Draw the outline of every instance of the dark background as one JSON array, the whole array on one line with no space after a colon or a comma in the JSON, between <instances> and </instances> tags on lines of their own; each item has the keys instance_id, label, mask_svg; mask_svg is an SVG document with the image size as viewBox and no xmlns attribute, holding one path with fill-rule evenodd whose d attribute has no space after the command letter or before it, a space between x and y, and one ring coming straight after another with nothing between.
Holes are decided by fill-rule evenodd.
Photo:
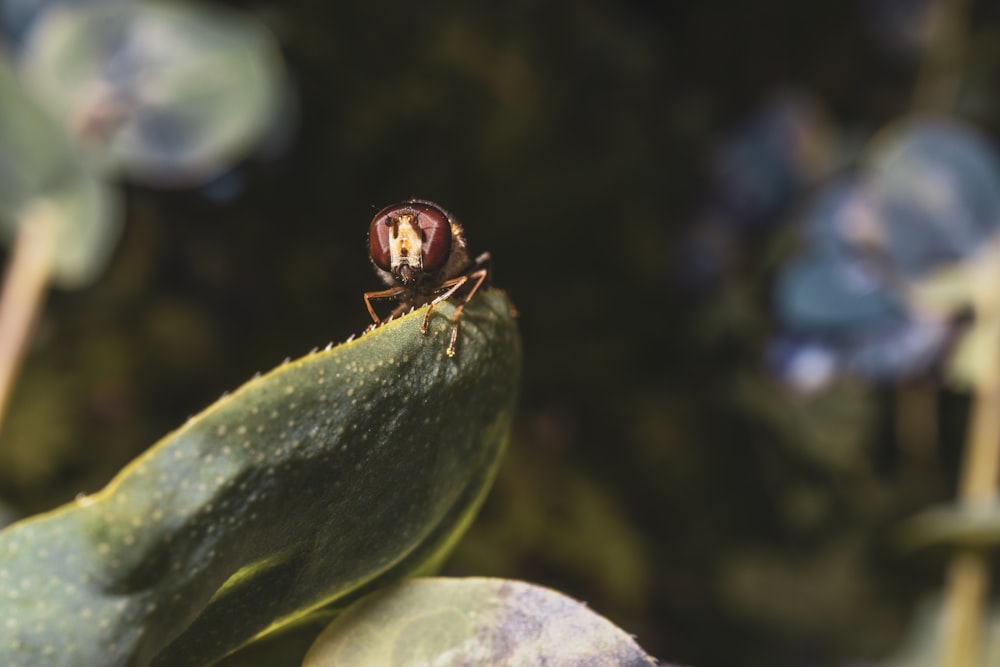
<instances>
[{"instance_id":1,"label":"dark background","mask_svg":"<svg viewBox=\"0 0 1000 667\"><path fill-rule=\"evenodd\" d=\"M917 384L897 391L867 389L846 381L815 397L791 397L765 376L760 356L770 328L768 282L786 238L748 238L741 267L720 289L685 290L681 241L701 210L711 158L720 136L780 90L807 90L846 134L871 132L908 111L920 60L893 52L865 2L780 0L672 2L340 3L294 0L237 4L273 27L297 92L298 131L282 155L242 165L243 191L223 204L198 191L161 192L126 184L128 219L112 264L98 283L84 290L51 294L0 440L0 492L14 512L35 512L102 486L123 464L226 391L283 360L363 331L368 321L361 294L380 287L366 256L367 221L383 205L414 196L439 202L463 220L473 252L491 251L496 285L509 291L519 310L526 358L521 407L509 456L487 505L447 567L447 573L514 577L550 585L584 601L633 634L649 652L672 663L706 665L835 665L881 658L899 643L920 595L937 587L939 567L901 556L888 534L900 519L950 495L964 408L962 399ZM978 2L969 43L987 92L1000 56L985 46L998 27L997 12ZM916 447L903 447L901 430L918 434ZM997 119L985 113L976 120L989 131Z\"/></svg>"}]
</instances>

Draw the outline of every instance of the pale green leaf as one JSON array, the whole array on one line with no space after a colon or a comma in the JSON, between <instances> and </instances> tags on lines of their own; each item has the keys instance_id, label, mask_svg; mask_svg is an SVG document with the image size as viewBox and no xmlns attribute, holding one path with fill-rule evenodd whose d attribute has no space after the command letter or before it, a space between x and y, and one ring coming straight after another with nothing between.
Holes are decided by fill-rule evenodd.
<instances>
[{"instance_id":1,"label":"pale green leaf","mask_svg":"<svg viewBox=\"0 0 1000 667\"><path fill-rule=\"evenodd\" d=\"M410 580L374 594L353 605L325 629L307 655L302 667L463 667L467 666L546 667L645 667L658 664L639 647L631 636L581 603L550 589L518 581L483 578L431 578Z\"/></svg>"}]
</instances>

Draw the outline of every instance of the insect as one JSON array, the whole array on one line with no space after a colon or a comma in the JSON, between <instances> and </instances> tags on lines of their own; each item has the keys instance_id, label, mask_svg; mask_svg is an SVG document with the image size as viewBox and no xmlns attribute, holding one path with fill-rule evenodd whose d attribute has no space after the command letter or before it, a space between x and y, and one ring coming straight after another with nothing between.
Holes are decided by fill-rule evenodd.
<instances>
[{"instance_id":1,"label":"insect","mask_svg":"<svg viewBox=\"0 0 1000 667\"><path fill-rule=\"evenodd\" d=\"M365 303L376 327L381 322L372 305L372 300L397 297L401 303L388 315L390 319L410 308L428 305L420 330L425 335L433 308L465 288L464 299L455 309L450 340L446 353L450 357L454 357L461 312L490 274L490 253L483 253L472 260L469 255L462 227L449 212L432 202L414 199L388 206L376 213L369 226L369 255L377 273L389 289L364 293Z\"/></svg>"}]
</instances>

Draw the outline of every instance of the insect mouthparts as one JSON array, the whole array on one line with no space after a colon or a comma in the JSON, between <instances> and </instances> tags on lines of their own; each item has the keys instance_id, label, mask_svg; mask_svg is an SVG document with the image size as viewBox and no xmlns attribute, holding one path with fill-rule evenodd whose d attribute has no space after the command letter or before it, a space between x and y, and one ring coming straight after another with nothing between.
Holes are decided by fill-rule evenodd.
<instances>
[{"instance_id":1,"label":"insect mouthparts","mask_svg":"<svg viewBox=\"0 0 1000 667\"><path fill-rule=\"evenodd\" d=\"M399 266L398 270L399 276L403 283L406 284L413 282L415 279L415 275L413 270L408 263L404 263Z\"/></svg>"}]
</instances>

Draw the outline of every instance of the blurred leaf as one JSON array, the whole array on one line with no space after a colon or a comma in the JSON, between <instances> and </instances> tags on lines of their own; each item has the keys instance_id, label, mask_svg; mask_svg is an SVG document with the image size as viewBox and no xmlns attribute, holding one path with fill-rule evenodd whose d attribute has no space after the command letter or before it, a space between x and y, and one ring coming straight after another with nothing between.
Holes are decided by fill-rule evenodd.
<instances>
[{"instance_id":1,"label":"blurred leaf","mask_svg":"<svg viewBox=\"0 0 1000 667\"><path fill-rule=\"evenodd\" d=\"M509 431L520 366L520 344L505 295L494 291L475 299L463 313L457 357L445 356L453 305L441 304L427 336L419 334L422 311L389 323L358 340L286 364L223 398L133 462L104 491L0 532L0 645L7 665L83 665L206 664L255 637L305 618L308 613L437 561L467 525L488 489Z\"/></svg>"},{"instance_id":2,"label":"blurred leaf","mask_svg":"<svg viewBox=\"0 0 1000 667\"><path fill-rule=\"evenodd\" d=\"M118 196L82 162L65 131L29 98L0 57L0 231L8 243L12 240L24 219L44 206L47 212L46 218L54 227L55 246L52 269L54 282L67 287L81 286L93 280L106 264L119 232Z\"/></svg>"},{"instance_id":3,"label":"blurred leaf","mask_svg":"<svg viewBox=\"0 0 1000 667\"><path fill-rule=\"evenodd\" d=\"M796 457L819 463L823 468L841 471L856 471L869 465L867 452L870 445L871 431L877 412L869 392L857 384L844 381L832 383L826 391L800 396L790 395L774 384L758 376L748 375L740 378L736 386L736 400L745 410L774 429L778 441L790 448Z\"/></svg>"},{"instance_id":4,"label":"blurred leaf","mask_svg":"<svg viewBox=\"0 0 1000 667\"><path fill-rule=\"evenodd\" d=\"M866 568L868 543L861 535L838 532L824 542L822 549L800 550L783 549L771 543L730 549L724 556L716 578L719 594L725 606L759 628L768 627L792 641L813 640L850 633L854 650L863 654L893 638L894 630L890 622L892 604L881 595L877 585L878 576Z\"/></svg>"},{"instance_id":5,"label":"blurred leaf","mask_svg":"<svg viewBox=\"0 0 1000 667\"><path fill-rule=\"evenodd\" d=\"M582 665L634 666L655 665L655 661L643 652L630 635L588 609L585 605L555 591L518 581L481 578L452 579L436 578L407 581L368 597L352 606L322 633L305 658L302 667L332 667L342 665L356 667L404 667L433 664L438 667L477 665L576 667Z\"/></svg>"},{"instance_id":6,"label":"blurred leaf","mask_svg":"<svg viewBox=\"0 0 1000 667\"><path fill-rule=\"evenodd\" d=\"M986 549L1000 547L1000 504L994 503L964 506L956 504L927 510L908 520L900 526L897 537L903 548L909 550L940 546Z\"/></svg>"},{"instance_id":7,"label":"blurred leaf","mask_svg":"<svg viewBox=\"0 0 1000 667\"><path fill-rule=\"evenodd\" d=\"M56 8L45 13L31 33L21 59L21 72L28 84L52 112L58 115L93 159L111 170L123 169L130 177L159 186L191 185L208 181L253 147L277 121L285 108L282 65L275 44L262 26L235 12L189 4L146 2L107 2Z\"/></svg>"}]
</instances>

